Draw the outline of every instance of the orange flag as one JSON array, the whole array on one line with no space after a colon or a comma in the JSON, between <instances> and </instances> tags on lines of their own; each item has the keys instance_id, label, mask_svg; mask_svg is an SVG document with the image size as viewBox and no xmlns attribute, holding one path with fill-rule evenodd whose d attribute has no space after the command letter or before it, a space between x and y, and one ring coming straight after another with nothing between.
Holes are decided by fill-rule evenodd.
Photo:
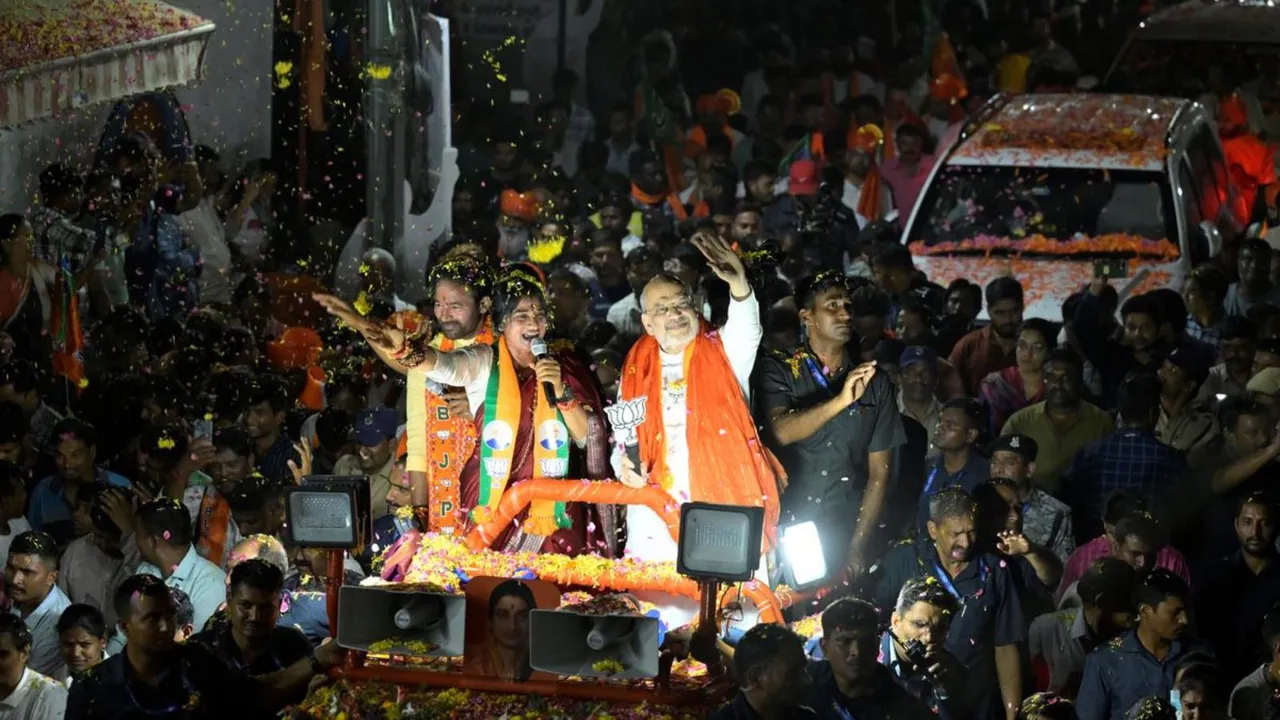
<instances>
[{"instance_id":1,"label":"orange flag","mask_svg":"<svg viewBox=\"0 0 1280 720\"><path fill-rule=\"evenodd\" d=\"M65 267L58 271L55 284L51 322L51 335L53 339L53 368L56 374L68 378L79 390L88 385L85 375L83 360L84 339L79 313L77 296L72 287L70 274Z\"/></svg>"}]
</instances>

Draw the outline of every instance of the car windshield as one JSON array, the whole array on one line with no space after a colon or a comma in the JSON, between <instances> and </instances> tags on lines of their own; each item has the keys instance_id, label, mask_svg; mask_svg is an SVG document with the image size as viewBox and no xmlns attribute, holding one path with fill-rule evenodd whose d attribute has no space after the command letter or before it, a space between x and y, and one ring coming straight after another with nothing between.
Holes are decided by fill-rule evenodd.
<instances>
[{"instance_id":1,"label":"car windshield","mask_svg":"<svg viewBox=\"0 0 1280 720\"><path fill-rule=\"evenodd\" d=\"M1177 257L1176 229L1168 184L1159 171L993 166L948 165L941 169L920 204L908 238L919 254L977 253L1127 257L1143 256L1171 259Z\"/></svg>"},{"instance_id":2,"label":"car windshield","mask_svg":"<svg viewBox=\"0 0 1280 720\"><path fill-rule=\"evenodd\" d=\"M1216 41L1161 40L1136 40L1127 47L1106 84L1107 90L1113 92L1170 96L1197 99L1206 94L1222 95L1236 88L1242 88L1265 103L1280 101L1280 90L1275 79L1280 77L1280 44L1250 43L1231 43Z\"/></svg>"}]
</instances>

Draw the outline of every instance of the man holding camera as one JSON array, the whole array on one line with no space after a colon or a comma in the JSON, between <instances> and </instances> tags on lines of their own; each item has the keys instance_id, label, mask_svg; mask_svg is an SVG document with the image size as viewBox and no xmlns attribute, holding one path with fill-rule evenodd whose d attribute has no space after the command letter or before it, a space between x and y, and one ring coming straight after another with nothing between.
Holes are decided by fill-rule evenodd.
<instances>
[{"instance_id":1,"label":"man holding camera","mask_svg":"<svg viewBox=\"0 0 1280 720\"><path fill-rule=\"evenodd\" d=\"M943 720L960 720L974 716L961 700L965 673L963 666L944 646L952 620L960 611L959 603L935 578L924 577L908 580L902 587L888 628L881 638L879 661L888 667L897 683L926 705Z\"/></svg>"}]
</instances>

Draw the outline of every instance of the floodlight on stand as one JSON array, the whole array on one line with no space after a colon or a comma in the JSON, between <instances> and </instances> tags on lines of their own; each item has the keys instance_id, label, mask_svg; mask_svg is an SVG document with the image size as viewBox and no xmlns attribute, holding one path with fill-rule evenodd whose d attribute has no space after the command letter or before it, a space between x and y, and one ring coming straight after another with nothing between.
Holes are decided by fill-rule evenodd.
<instances>
[{"instance_id":1,"label":"floodlight on stand","mask_svg":"<svg viewBox=\"0 0 1280 720\"><path fill-rule=\"evenodd\" d=\"M284 496L288 536L293 544L310 547L347 549L363 547L370 535L371 525L369 480L363 476L309 476L299 485L286 487Z\"/></svg>"},{"instance_id":2,"label":"floodlight on stand","mask_svg":"<svg viewBox=\"0 0 1280 720\"><path fill-rule=\"evenodd\" d=\"M821 539L816 524L811 520L785 527L781 534L781 547L790 586L797 589L815 585L826 579L827 571Z\"/></svg>"},{"instance_id":3,"label":"floodlight on stand","mask_svg":"<svg viewBox=\"0 0 1280 720\"><path fill-rule=\"evenodd\" d=\"M764 518L764 508L694 502L688 502L681 506L680 526L678 544L677 571L681 574L695 579L729 582L741 582L752 578L760 563Z\"/></svg>"}]
</instances>

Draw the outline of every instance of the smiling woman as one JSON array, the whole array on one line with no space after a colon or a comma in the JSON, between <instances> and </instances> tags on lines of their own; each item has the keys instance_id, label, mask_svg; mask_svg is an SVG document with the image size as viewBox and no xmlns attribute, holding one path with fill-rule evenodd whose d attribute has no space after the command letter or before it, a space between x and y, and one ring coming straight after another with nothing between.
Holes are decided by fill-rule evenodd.
<instances>
[{"instance_id":1,"label":"smiling woman","mask_svg":"<svg viewBox=\"0 0 1280 720\"><path fill-rule=\"evenodd\" d=\"M465 461L461 472L459 501L469 522L484 522L499 505L506 488L532 478L577 478L600 479L608 477L608 432L600 412L601 404L590 370L573 352L548 353L541 349L550 321L543 285L531 275L517 269L494 284L493 315L497 341L494 345L475 345L443 353L431 348L422 340L407 340L401 331L372 324L340 300L325 296L319 299L331 312L355 327L412 375L423 372L428 380L445 386L463 387L477 424L478 451ZM550 551L573 555L586 551L611 553L614 548L614 508L538 501L493 542L498 550Z\"/></svg>"}]
</instances>

